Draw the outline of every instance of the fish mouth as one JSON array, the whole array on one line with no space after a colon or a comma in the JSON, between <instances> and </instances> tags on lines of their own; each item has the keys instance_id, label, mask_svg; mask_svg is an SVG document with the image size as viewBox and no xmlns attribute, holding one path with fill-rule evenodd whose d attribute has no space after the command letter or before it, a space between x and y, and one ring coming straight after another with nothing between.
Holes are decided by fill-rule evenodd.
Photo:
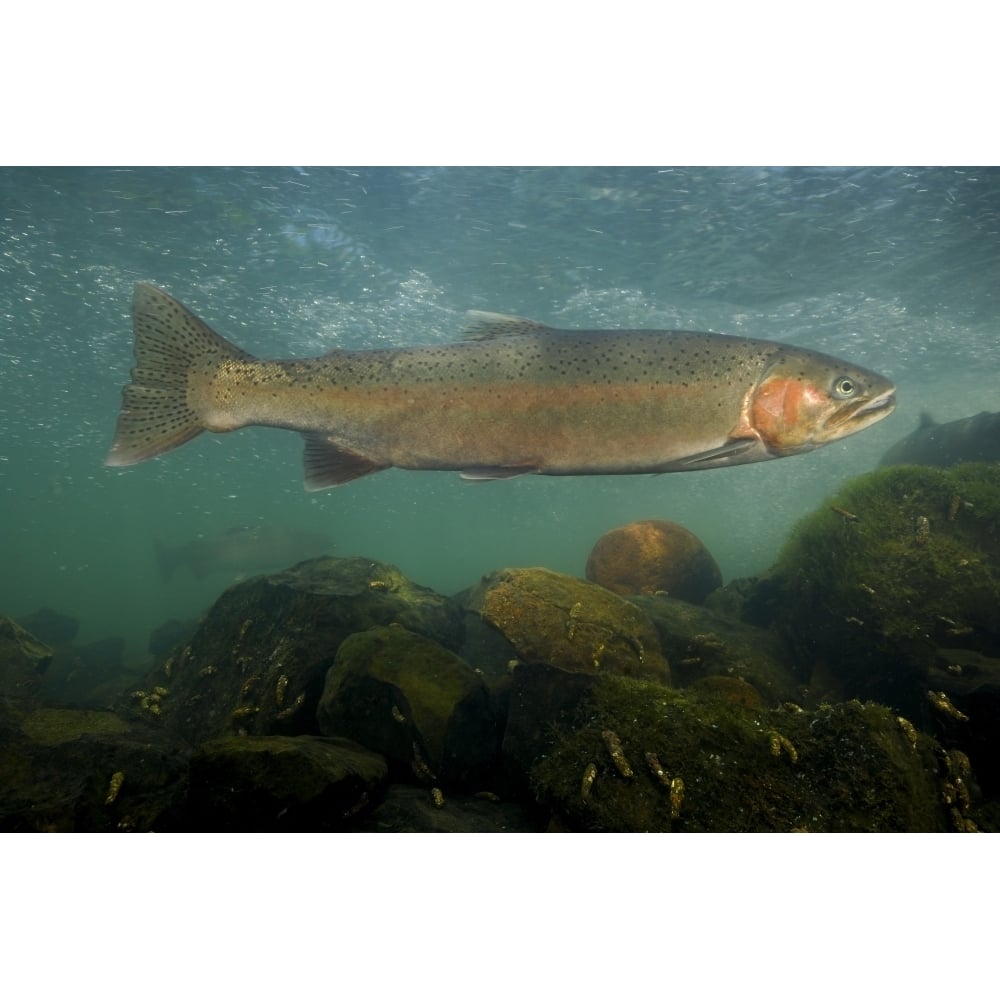
<instances>
[{"instance_id":1,"label":"fish mouth","mask_svg":"<svg viewBox=\"0 0 1000 1000\"><path fill-rule=\"evenodd\" d=\"M891 387L867 401L860 401L856 406L838 411L827 422L827 428L845 433L853 433L865 428L889 415L895 409L896 403L895 387Z\"/></svg>"}]
</instances>

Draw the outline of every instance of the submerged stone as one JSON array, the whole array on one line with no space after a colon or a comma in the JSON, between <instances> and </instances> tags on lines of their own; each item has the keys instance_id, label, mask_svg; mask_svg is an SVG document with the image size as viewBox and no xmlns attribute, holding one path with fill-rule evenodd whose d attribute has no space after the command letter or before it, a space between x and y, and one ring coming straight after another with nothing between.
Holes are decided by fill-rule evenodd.
<instances>
[{"instance_id":1,"label":"submerged stone","mask_svg":"<svg viewBox=\"0 0 1000 1000\"><path fill-rule=\"evenodd\" d=\"M113 704L122 689L137 679L139 672L126 670L124 663L125 639L118 637L109 637L82 645L70 644L56 648L51 666L44 675L43 694L47 701L84 708L102 708Z\"/></svg>"},{"instance_id":2,"label":"submerged stone","mask_svg":"<svg viewBox=\"0 0 1000 1000\"><path fill-rule=\"evenodd\" d=\"M434 833L492 833L539 832L538 821L533 812L516 802L500 800L494 795L461 795L448 793L440 806L435 801L427 788L399 784L391 785L382 803L355 828L360 832L379 833L413 832Z\"/></svg>"},{"instance_id":3,"label":"submerged stone","mask_svg":"<svg viewBox=\"0 0 1000 1000\"><path fill-rule=\"evenodd\" d=\"M0 830L88 832L165 830L174 828L186 792L187 756L165 733L141 724L130 724L110 712L39 708L20 718L18 726L5 732L0 743Z\"/></svg>"},{"instance_id":4,"label":"submerged stone","mask_svg":"<svg viewBox=\"0 0 1000 1000\"><path fill-rule=\"evenodd\" d=\"M482 782L493 766L497 750L497 730L489 693L483 679L458 656L429 639L395 624L354 634L343 642L327 675L317 714L321 733L347 737L390 758L401 777L430 785L439 782L467 787Z\"/></svg>"},{"instance_id":5,"label":"submerged stone","mask_svg":"<svg viewBox=\"0 0 1000 1000\"><path fill-rule=\"evenodd\" d=\"M188 829L214 831L334 831L348 829L379 803L386 789L388 769L384 758L346 739L271 736L260 738L227 738L205 743L191 759L190 784L185 821Z\"/></svg>"},{"instance_id":6,"label":"submerged stone","mask_svg":"<svg viewBox=\"0 0 1000 1000\"><path fill-rule=\"evenodd\" d=\"M620 595L664 593L681 600L699 604L714 590L722 585L721 571L708 549L694 534L679 524L666 520L642 520L606 532L594 546L586 563L586 578Z\"/></svg>"},{"instance_id":7,"label":"submerged stone","mask_svg":"<svg viewBox=\"0 0 1000 1000\"><path fill-rule=\"evenodd\" d=\"M797 526L767 576L759 581L747 609L757 620L776 629L794 655L804 683L830 690L832 697L872 699L892 707L950 746L967 753L985 794L1000 798L1000 760L995 743L1000 704L990 661L1000 660L1000 464L960 464L948 469L900 465L858 477ZM935 692L945 692L957 715L942 709Z\"/></svg>"},{"instance_id":8,"label":"submerged stone","mask_svg":"<svg viewBox=\"0 0 1000 1000\"><path fill-rule=\"evenodd\" d=\"M133 727L129 723L113 712L105 711L52 708L40 708L33 711L20 720L20 728L30 741L41 746L50 746L75 740L85 736L112 736L131 732Z\"/></svg>"},{"instance_id":9,"label":"submerged stone","mask_svg":"<svg viewBox=\"0 0 1000 1000\"><path fill-rule=\"evenodd\" d=\"M549 750L553 737L553 721L569 717L598 677L607 674L649 678L670 684L670 667L661 650L657 632L647 615L634 604L598 585L542 568L504 569L486 577L466 595L466 604L502 635L515 652L509 689L503 692L507 708L501 750L503 779L513 788L523 792L531 764Z\"/></svg>"},{"instance_id":10,"label":"submerged stone","mask_svg":"<svg viewBox=\"0 0 1000 1000\"><path fill-rule=\"evenodd\" d=\"M635 605L596 584L542 568L503 569L488 575L468 593L467 604L503 635L523 662L548 665L576 673L591 674L612 673L670 682L670 668L661 651L656 631L646 614Z\"/></svg>"},{"instance_id":11,"label":"submerged stone","mask_svg":"<svg viewBox=\"0 0 1000 1000\"><path fill-rule=\"evenodd\" d=\"M20 625L43 642L51 646L59 646L72 642L79 629L79 620L74 617L56 611L46 606L32 613L17 620Z\"/></svg>"},{"instance_id":12,"label":"submerged stone","mask_svg":"<svg viewBox=\"0 0 1000 1000\"><path fill-rule=\"evenodd\" d=\"M230 734L317 734L316 707L327 673L341 643L351 634L396 621L453 649L461 642L461 610L448 599L409 581L397 568L367 559L330 557L304 562L282 573L255 577L223 592L188 643L174 649L131 695L131 712L165 725L192 744Z\"/></svg>"},{"instance_id":13,"label":"submerged stone","mask_svg":"<svg viewBox=\"0 0 1000 1000\"><path fill-rule=\"evenodd\" d=\"M710 832L791 831L941 831L966 828L969 805L946 804L947 789L955 787L939 745L931 737L913 732L912 740L891 711L880 705L852 702L805 711L740 707L723 699L624 678L602 677L570 723L562 725L550 752L536 762L530 776L539 800L549 806L561 827L573 830Z\"/></svg>"},{"instance_id":14,"label":"submerged stone","mask_svg":"<svg viewBox=\"0 0 1000 1000\"><path fill-rule=\"evenodd\" d=\"M807 682L818 667L840 680L844 697L871 698L894 706L915 717L925 716L928 678L939 647L971 649L988 656L1000 656L1000 465L965 465L947 469L899 465L857 478L796 527L768 575L759 582L750 608L757 618L774 626L792 651Z\"/></svg>"},{"instance_id":15,"label":"submerged stone","mask_svg":"<svg viewBox=\"0 0 1000 1000\"><path fill-rule=\"evenodd\" d=\"M53 651L12 619L0 617L0 700L6 700L15 710L33 705L39 693L44 673L52 661Z\"/></svg>"},{"instance_id":16,"label":"submerged stone","mask_svg":"<svg viewBox=\"0 0 1000 1000\"><path fill-rule=\"evenodd\" d=\"M801 681L792 668L789 653L778 636L771 632L709 609L665 596L634 596L631 601L647 614L657 628L661 647L670 660L675 685L683 687L714 677L739 679L753 686L768 703L774 705L782 701L800 701L802 696Z\"/></svg>"}]
</instances>

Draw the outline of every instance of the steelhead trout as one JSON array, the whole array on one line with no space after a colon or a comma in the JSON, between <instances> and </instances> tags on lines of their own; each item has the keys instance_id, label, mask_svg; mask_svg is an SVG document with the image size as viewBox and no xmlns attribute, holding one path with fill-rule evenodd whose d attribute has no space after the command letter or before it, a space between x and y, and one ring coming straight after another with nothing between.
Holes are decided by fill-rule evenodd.
<instances>
[{"instance_id":1,"label":"steelhead trout","mask_svg":"<svg viewBox=\"0 0 1000 1000\"><path fill-rule=\"evenodd\" d=\"M388 468L458 471L469 479L500 479L528 473L553 475L664 473L746 464L802 453L860 431L891 413L895 404L893 384L879 374L810 350L762 340L698 332L557 330L529 320L487 313L470 313L464 340L444 345L362 351L339 350L315 359L261 361L228 342L167 293L148 283L138 283L133 302L136 366L127 385L107 466L129 466L177 447L205 431L224 432L255 424L299 431L305 438L305 485L310 491L333 486Z\"/></svg>"},{"instance_id":2,"label":"steelhead trout","mask_svg":"<svg viewBox=\"0 0 1000 1000\"><path fill-rule=\"evenodd\" d=\"M1000 412L984 411L976 415L942 424L936 423L928 413L922 414L917 429L889 449L879 463L880 467L903 464L917 464L944 467L967 461L983 462L1000 461Z\"/></svg>"}]
</instances>

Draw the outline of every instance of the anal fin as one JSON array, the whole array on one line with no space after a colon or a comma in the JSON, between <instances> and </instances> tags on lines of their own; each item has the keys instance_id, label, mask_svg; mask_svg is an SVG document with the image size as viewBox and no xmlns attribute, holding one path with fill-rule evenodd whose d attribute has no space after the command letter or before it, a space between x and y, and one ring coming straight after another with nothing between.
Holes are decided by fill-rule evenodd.
<instances>
[{"instance_id":1,"label":"anal fin","mask_svg":"<svg viewBox=\"0 0 1000 1000\"><path fill-rule=\"evenodd\" d=\"M315 491L340 485L362 477L385 469L389 466L378 463L356 452L335 445L325 435L318 433L307 433L303 435L305 442L304 461L305 488L309 491Z\"/></svg>"}]
</instances>

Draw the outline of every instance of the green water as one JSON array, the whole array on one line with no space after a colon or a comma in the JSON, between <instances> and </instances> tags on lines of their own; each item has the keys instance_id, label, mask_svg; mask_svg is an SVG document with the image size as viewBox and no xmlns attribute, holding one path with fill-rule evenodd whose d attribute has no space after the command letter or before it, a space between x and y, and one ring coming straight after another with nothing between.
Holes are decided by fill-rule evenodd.
<instances>
[{"instance_id":1,"label":"green water","mask_svg":"<svg viewBox=\"0 0 1000 1000\"><path fill-rule=\"evenodd\" d=\"M579 575L599 534L636 518L665 518L681 522L706 542L728 579L765 571L793 523L851 476L874 467L885 448L912 430L922 409L945 421L1000 407L1000 337L996 323L1000 259L1000 170L976 169L208 169L0 169L0 613L18 617L46 605L81 619L80 641L125 635L130 661L143 659L149 631L168 618L196 618L233 579L220 574L199 581L182 571L164 585L156 569L153 540L176 544L250 524L326 532L340 555L364 555L394 563L417 582L451 593L502 566L540 565ZM521 314L559 326L703 329L783 340L843 357L890 376L898 384L898 412L868 431L804 456L746 467L655 477L540 478L471 485L448 473L385 472L314 495L303 491L299 436L258 427L198 440L154 461L121 471L102 467L132 360L129 302L135 280L150 280L173 293L227 338L261 357L310 357L329 350L437 342L457 336L466 308Z\"/></svg>"}]
</instances>

